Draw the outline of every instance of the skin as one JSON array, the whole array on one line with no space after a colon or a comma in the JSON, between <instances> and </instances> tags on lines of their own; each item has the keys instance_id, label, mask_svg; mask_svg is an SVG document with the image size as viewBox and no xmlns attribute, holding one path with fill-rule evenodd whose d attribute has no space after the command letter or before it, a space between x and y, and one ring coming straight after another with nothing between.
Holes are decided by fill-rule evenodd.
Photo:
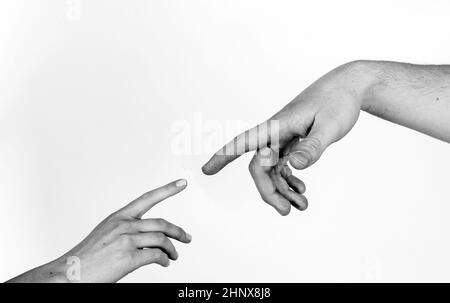
<instances>
[{"instance_id":1,"label":"skin","mask_svg":"<svg viewBox=\"0 0 450 303\"><path fill-rule=\"evenodd\" d=\"M250 173L263 200L273 207L282 215L288 215L292 206L304 211L307 207L307 200L304 195L305 189L304 183L293 175L287 164L299 170L307 168L316 162L328 146L344 137L353 127L358 119L361 110L444 141L450 143L450 65L415 65L403 63L378 61L355 61L343 65L326 74L307 88L277 113L263 123L239 135L217 152L202 168L203 172L208 175L215 174L242 154L252 150L256 152L249 166ZM279 125L278 140L273 140L271 132L263 127L270 121L278 121Z\"/></svg>"},{"instance_id":2,"label":"skin","mask_svg":"<svg viewBox=\"0 0 450 303\"><path fill-rule=\"evenodd\" d=\"M141 219L142 216L154 206L165 199L178 193L186 188L187 182L182 179L170 183L146 193L106 218L79 244L63 256L53 261L29 271L6 282L84 282L88 283L95 282L115 282L142 266L155 263L165 267L169 266L170 260L178 259L178 254L170 238L185 243L191 242L192 237L181 228L163 219ZM68 274L73 263L69 262L74 257L79 258L80 272L79 277Z\"/></svg>"}]
</instances>

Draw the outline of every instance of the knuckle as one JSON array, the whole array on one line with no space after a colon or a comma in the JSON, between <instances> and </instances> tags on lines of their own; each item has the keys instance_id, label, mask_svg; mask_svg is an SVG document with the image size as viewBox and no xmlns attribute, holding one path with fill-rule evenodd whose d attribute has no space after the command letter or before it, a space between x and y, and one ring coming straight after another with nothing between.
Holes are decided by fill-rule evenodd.
<instances>
[{"instance_id":1,"label":"knuckle","mask_svg":"<svg viewBox=\"0 0 450 303\"><path fill-rule=\"evenodd\" d=\"M181 237L186 235L186 233L183 229L179 227L175 227L174 230L175 237L176 236Z\"/></svg>"},{"instance_id":2,"label":"knuckle","mask_svg":"<svg viewBox=\"0 0 450 303\"><path fill-rule=\"evenodd\" d=\"M164 263L165 263L169 262L169 258L167 254L163 252L162 251L159 257L159 260L163 262Z\"/></svg>"},{"instance_id":3,"label":"knuckle","mask_svg":"<svg viewBox=\"0 0 450 303\"><path fill-rule=\"evenodd\" d=\"M166 238L167 237L163 234L165 233L160 232L156 232L155 231L154 236L157 242L162 243Z\"/></svg>"},{"instance_id":4,"label":"knuckle","mask_svg":"<svg viewBox=\"0 0 450 303\"><path fill-rule=\"evenodd\" d=\"M118 211L117 211L113 213L108 216L105 220L107 222L117 222L123 219L122 214Z\"/></svg>"},{"instance_id":5,"label":"knuckle","mask_svg":"<svg viewBox=\"0 0 450 303\"><path fill-rule=\"evenodd\" d=\"M156 218L158 219L155 219L157 225L162 228L164 229L168 227L168 222L164 219L160 218Z\"/></svg>"},{"instance_id":6,"label":"knuckle","mask_svg":"<svg viewBox=\"0 0 450 303\"><path fill-rule=\"evenodd\" d=\"M114 212L107 216L106 220L109 221L111 221L117 218L118 216L118 212Z\"/></svg>"},{"instance_id":7,"label":"knuckle","mask_svg":"<svg viewBox=\"0 0 450 303\"><path fill-rule=\"evenodd\" d=\"M119 225L120 229L125 231L126 230L130 230L132 227L132 223L134 223L130 220L121 220Z\"/></svg>"},{"instance_id":8,"label":"knuckle","mask_svg":"<svg viewBox=\"0 0 450 303\"><path fill-rule=\"evenodd\" d=\"M248 169L251 173L253 169L253 159L252 159L249 164L248 167Z\"/></svg>"},{"instance_id":9,"label":"knuckle","mask_svg":"<svg viewBox=\"0 0 450 303\"><path fill-rule=\"evenodd\" d=\"M271 204L270 198L269 200L265 195L261 195L261 199L266 203Z\"/></svg>"},{"instance_id":10,"label":"knuckle","mask_svg":"<svg viewBox=\"0 0 450 303\"><path fill-rule=\"evenodd\" d=\"M161 249L154 249L153 254L154 258L156 259L160 259L164 257L165 255Z\"/></svg>"},{"instance_id":11,"label":"knuckle","mask_svg":"<svg viewBox=\"0 0 450 303\"><path fill-rule=\"evenodd\" d=\"M170 183L166 185L162 188L162 192L165 196L166 195L170 193L175 191L177 187L176 186L174 183Z\"/></svg>"},{"instance_id":12,"label":"knuckle","mask_svg":"<svg viewBox=\"0 0 450 303\"><path fill-rule=\"evenodd\" d=\"M255 169L256 167L257 169L257 160L255 155L250 162L248 166L248 170L250 171L251 174Z\"/></svg>"},{"instance_id":13,"label":"knuckle","mask_svg":"<svg viewBox=\"0 0 450 303\"><path fill-rule=\"evenodd\" d=\"M112 232L116 232L119 229L120 225L120 221L118 220L108 220L106 224L106 228Z\"/></svg>"},{"instance_id":14,"label":"knuckle","mask_svg":"<svg viewBox=\"0 0 450 303\"><path fill-rule=\"evenodd\" d=\"M153 194L153 191L150 191L146 192L139 197L141 199L145 199L149 197Z\"/></svg>"},{"instance_id":15,"label":"knuckle","mask_svg":"<svg viewBox=\"0 0 450 303\"><path fill-rule=\"evenodd\" d=\"M120 234L118 241L118 245L122 247L128 247L132 245L133 244L133 240L131 236L127 234L122 234L121 236Z\"/></svg>"},{"instance_id":16,"label":"knuckle","mask_svg":"<svg viewBox=\"0 0 450 303\"><path fill-rule=\"evenodd\" d=\"M172 244L170 240L165 236L161 239L161 241L162 245L166 246L170 246Z\"/></svg>"}]
</instances>

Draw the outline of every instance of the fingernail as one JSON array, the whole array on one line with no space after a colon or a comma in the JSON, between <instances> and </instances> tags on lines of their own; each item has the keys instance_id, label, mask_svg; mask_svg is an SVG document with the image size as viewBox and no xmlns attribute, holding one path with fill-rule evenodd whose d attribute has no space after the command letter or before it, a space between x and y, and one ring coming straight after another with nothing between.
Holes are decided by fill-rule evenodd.
<instances>
[{"instance_id":1,"label":"fingernail","mask_svg":"<svg viewBox=\"0 0 450 303\"><path fill-rule=\"evenodd\" d=\"M188 241L191 241L192 240L192 236L188 233L186 233L186 239L187 237Z\"/></svg>"},{"instance_id":2,"label":"fingernail","mask_svg":"<svg viewBox=\"0 0 450 303\"><path fill-rule=\"evenodd\" d=\"M176 183L176 186L179 187L183 187L187 185L187 181L184 179L180 179L182 180L178 180Z\"/></svg>"},{"instance_id":3,"label":"fingernail","mask_svg":"<svg viewBox=\"0 0 450 303\"><path fill-rule=\"evenodd\" d=\"M308 164L308 160L307 155L303 152L294 152L289 155L289 159L291 164L295 167L306 167Z\"/></svg>"},{"instance_id":4,"label":"fingernail","mask_svg":"<svg viewBox=\"0 0 450 303\"><path fill-rule=\"evenodd\" d=\"M271 167L277 164L279 159L277 153L270 148L269 147L265 147L261 149L260 149L258 153L259 155L259 165L263 167Z\"/></svg>"}]
</instances>

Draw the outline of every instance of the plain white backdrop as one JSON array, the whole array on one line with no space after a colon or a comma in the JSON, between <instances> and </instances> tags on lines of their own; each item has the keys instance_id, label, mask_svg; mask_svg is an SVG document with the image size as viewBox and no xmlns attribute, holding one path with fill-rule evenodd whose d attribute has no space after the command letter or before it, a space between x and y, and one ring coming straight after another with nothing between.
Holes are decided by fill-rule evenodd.
<instances>
[{"instance_id":1,"label":"plain white backdrop","mask_svg":"<svg viewBox=\"0 0 450 303\"><path fill-rule=\"evenodd\" d=\"M165 218L183 227L194 236L192 245L177 244L181 258L166 269L154 265L142 268L122 280L128 282L288 282L450 281L450 194L449 189L450 145L363 113L350 134L327 150L320 161L311 168L297 173L306 183L310 206L306 212L293 211L288 217L282 217L261 201L247 169L251 155L243 156L213 178L202 175L200 167L211 155L207 152L179 155L171 149L174 134L171 127L180 120L192 123L200 115L203 121L263 121L281 108L313 81L334 67L354 59L380 59L432 64L450 64L450 1L211 1L156 1L78 0L64 1L6 0L0 3L0 279L5 280L63 254L84 238L104 217L146 191L182 176L190 181L187 190L157 206L148 216ZM234 134L225 134L226 142L243 129L236 129Z\"/></svg>"}]
</instances>

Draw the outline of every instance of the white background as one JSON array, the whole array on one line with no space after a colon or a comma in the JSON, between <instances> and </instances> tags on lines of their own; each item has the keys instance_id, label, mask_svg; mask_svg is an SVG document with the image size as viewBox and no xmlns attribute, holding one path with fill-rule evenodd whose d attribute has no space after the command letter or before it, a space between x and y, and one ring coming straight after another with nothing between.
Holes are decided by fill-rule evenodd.
<instances>
[{"instance_id":1,"label":"white background","mask_svg":"<svg viewBox=\"0 0 450 303\"><path fill-rule=\"evenodd\" d=\"M357 59L377 59L440 64L450 63L450 1L210 1L143 1L81 0L80 10L72 5L78 1L35 1L12 0L0 2L0 279L5 280L33 267L60 256L80 241L104 217L142 193L182 176L190 181L187 190L155 208L148 216L163 217L182 226L193 235L192 245L177 244L181 258L166 269L154 265L139 269L121 281L173 282L432 281L450 281L450 244L449 144L364 114L349 135L326 151L321 160L308 170L296 173L306 182L310 207L304 212L293 211L288 217L281 217L260 199L247 170L251 154L241 158L214 177L203 176L199 168L210 156L207 151L189 155L176 155L171 148L174 134L170 129L176 121L185 120L193 125L196 114L204 121L264 121L321 75L340 64ZM227 140L244 129L237 129L223 136ZM192 138L204 130L192 127Z\"/></svg>"}]
</instances>

